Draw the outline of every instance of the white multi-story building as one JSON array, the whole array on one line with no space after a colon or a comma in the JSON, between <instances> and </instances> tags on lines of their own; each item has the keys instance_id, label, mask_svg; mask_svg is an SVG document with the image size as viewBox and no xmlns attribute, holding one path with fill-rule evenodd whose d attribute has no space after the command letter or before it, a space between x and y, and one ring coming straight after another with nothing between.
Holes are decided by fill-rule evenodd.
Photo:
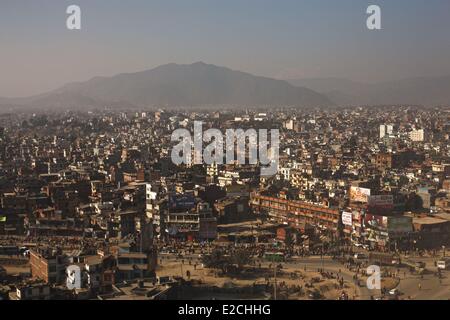
<instances>
[{"instance_id":1,"label":"white multi-story building","mask_svg":"<svg viewBox=\"0 0 450 320\"><path fill-rule=\"evenodd\" d=\"M394 130L394 126L391 124L386 124L388 125L383 124L381 125L380 126L380 139L384 138L385 136L389 136L393 134Z\"/></svg>"},{"instance_id":2,"label":"white multi-story building","mask_svg":"<svg viewBox=\"0 0 450 320\"><path fill-rule=\"evenodd\" d=\"M418 129L420 130L414 130L410 132L409 133L409 138L414 142L423 142L425 138L425 133L423 129Z\"/></svg>"}]
</instances>

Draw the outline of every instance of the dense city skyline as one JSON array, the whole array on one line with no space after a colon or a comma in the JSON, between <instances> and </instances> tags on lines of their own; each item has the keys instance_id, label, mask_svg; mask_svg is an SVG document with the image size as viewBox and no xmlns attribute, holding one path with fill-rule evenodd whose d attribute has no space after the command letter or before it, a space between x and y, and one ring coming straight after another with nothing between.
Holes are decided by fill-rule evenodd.
<instances>
[{"instance_id":1,"label":"dense city skyline","mask_svg":"<svg viewBox=\"0 0 450 320\"><path fill-rule=\"evenodd\" d=\"M448 107L363 107L301 110L294 108L222 109L218 111L97 109L86 111L0 113L0 299L19 300L65 299L126 300L256 299L265 304L273 300L445 300L449 298L450 188L450 111ZM256 129L260 146L266 128L271 128L270 151L277 170L266 175L263 155L259 153L257 163L246 157L245 135L249 136L248 151L255 150L250 137ZM226 133L227 142L217 144L213 151L206 136L223 137L220 132ZM231 144L231 152L228 138L236 135L237 148ZM209 152L214 152L215 161L207 161Z\"/></svg>"}]
</instances>

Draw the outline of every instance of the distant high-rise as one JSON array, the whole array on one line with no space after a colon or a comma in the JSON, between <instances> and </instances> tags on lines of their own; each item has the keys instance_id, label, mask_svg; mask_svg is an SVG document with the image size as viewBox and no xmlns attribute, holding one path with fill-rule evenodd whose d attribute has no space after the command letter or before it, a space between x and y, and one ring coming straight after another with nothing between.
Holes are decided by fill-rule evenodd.
<instances>
[{"instance_id":1,"label":"distant high-rise","mask_svg":"<svg viewBox=\"0 0 450 320\"><path fill-rule=\"evenodd\" d=\"M383 123L383 125L380 125L380 139L384 138L384 137L386 134L386 127Z\"/></svg>"},{"instance_id":2,"label":"distant high-rise","mask_svg":"<svg viewBox=\"0 0 450 320\"><path fill-rule=\"evenodd\" d=\"M394 130L394 126L392 124L388 124L387 126L386 124L386 133L389 135L393 134Z\"/></svg>"},{"instance_id":3,"label":"distant high-rise","mask_svg":"<svg viewBox=\"0 0 450 320\"><path fill-rule=\"evenodd\" d=\"M380 126L380 139L384 138L386 136L392 135L394 131L394 126L391 124L386 124L388 125L383 124L381 125Z\"/></svg>"}]
</instances>

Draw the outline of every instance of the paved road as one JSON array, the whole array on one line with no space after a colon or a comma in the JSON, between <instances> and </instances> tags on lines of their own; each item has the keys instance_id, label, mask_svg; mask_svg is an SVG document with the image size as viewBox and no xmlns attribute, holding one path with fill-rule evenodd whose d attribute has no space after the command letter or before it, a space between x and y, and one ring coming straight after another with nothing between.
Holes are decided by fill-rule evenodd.
<instances>
[{"instance_id":1,"label":"paved road","mask_svg":"<svg viewBox=\"0 0 450 320\"><path fill-rule=\"evenodd\" d=\"M440 281L438 277L433 274L424 274L423 279L417 275L406 274L406 278L401 277L401 280L398 288L403 294L401 298L405 299L410 295L412 299L421 300L450 300L450 271L443 271L443 279ZM419 290L419 284L422 287Z\"/></svg>"},{"instance_id":2,"label":"paved road","mask_svg":"<svg viewBox=\"0 0 450 320\"><path fill-rule=\"evenodd\" d=\"M324 269L324 271L329 272L337 273L341 270L340 276L342 276L345 282L354 283L353 277L354 273L345 268L343 264L336 260L331 259L330 257L326 257L322 260L319 256L312 256L305 258L294 258L292 262L285 263L286 266L291 267L298 268L302 268L306 265L307 269L315 271L319 268ZM369 290L365 285L364 281L360 281L363 286L361 287L357 287L357 299L366 300L370 299L370 296L377 296L381 295L380 290Z\"/></svg>"},{"instance_id":3,"label":"paved road","mask_svg":"<svg viewBox=\"0 0 450 320\"><path fill-rule=\"evenodd\" d=\"M410 273L407 267L400 267L400 282L397 288L403 294L399 297L402 299L406 299L410 297L417 300L446 300L450 299L450 271L442 271L443 278L440 280L435 274L438 270L434 263L440 258L427 256L426 257L414 256L410 256L406 257L402 257L402 261L420 262L424 262L427 272L423 275L423 279L420 275L414 273ZM398 268L392 268L393 271Z\"/></svg>"}]
</instances>

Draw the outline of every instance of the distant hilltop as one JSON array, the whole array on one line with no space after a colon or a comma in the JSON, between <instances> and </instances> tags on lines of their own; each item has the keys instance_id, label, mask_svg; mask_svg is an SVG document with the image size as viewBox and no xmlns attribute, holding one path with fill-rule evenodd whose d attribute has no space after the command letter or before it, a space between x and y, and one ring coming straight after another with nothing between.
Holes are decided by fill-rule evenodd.
<instances>
[{"instance_id":1,"label":"distant hilltop","mask_svg":"<svg viewBox=\"0 0 450 320\"><path fill-rule=\"evenodd\" d=\"M12 108L49 108L76 109L90 107L139 107L176 106L181 107L213 105L248 106L281 106L308 107L321 107L332 106L333 102L325 96L310 89L295 86L285 81L262 77L201 62L197 62L189 65L171 64L162 65L153 69L135 73L125 73L110 77L96 77L86 82L72 83L50 92L28 98L0 99L0 105Z\"/></svg>"}]
</instances>

